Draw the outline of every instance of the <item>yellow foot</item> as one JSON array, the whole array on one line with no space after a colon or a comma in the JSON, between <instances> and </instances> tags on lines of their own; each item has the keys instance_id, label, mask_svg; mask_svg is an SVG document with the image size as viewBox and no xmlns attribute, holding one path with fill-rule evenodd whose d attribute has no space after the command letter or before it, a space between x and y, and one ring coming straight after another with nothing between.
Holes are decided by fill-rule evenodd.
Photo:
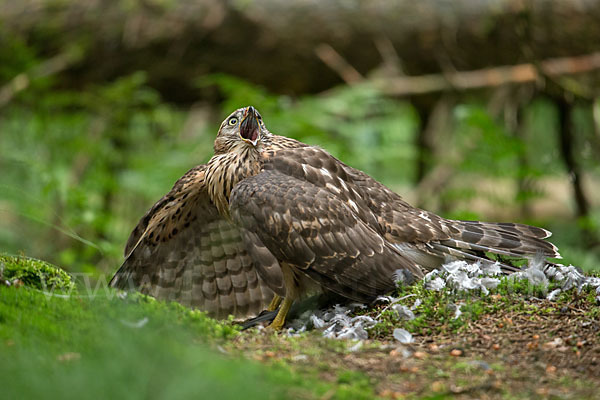
<instances>
[{"instance_id":1,"label":"yellow foot","mask_svg":"<svg viewBox=\"0 0 600 400\"><path fill-rule=\"evenodd\" d=\"M284 298L278 313L275 318L272 322L267 328L273 330L280 330L283 328L287 314L293 303L293 300L286 298Z\"/></svg>"},{"instance_id":2,"label":"yellow foot","mask_svg":"<svg viewBox=\"0 0 600 400\"><path fill-rule=\"evenodd\" d=\"M267 308L267 311L273 311L277 310L277 309L281 303L282 299L280 296L275 294L272 300Z\"/></svg>"}]
</instances>

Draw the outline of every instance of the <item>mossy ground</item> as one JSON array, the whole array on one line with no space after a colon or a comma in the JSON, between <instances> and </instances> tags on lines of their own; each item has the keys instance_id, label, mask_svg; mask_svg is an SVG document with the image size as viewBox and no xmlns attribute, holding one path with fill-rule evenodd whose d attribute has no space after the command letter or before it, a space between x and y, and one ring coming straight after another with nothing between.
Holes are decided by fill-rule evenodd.
<instances>
[{"instance_id":1,"label":"mossy ground","mask_svg":"<svg viewBox=\"0 0 600 400\"><path fill-rule=\"evenodd\" d=\"M0 266L4 265L4 280L22 280L24 285L0 286L0 387L7 398L188 398L208 395L213 398L332 398L336 399L409 398L596 398L600 379L600 309L592 291L563 293L555 303L540 299L543 290L505 281L489 296L425 291L422 284L403 289L398 296L407 296L404 304L411 306L418 295L424 301L415 311L417 318L412 321L400 321L392 311L383 311L380 323L371 329L371 338L359 347L354 342L324 339L318 330L294 336L254 329L240 332L231 321L217 322L199 312L139 295L118 296L113 291L100 291L93 297L78 295L67 276L47 264L24 258L0 257ZM413 332L415 343L400 346L390 334L398 326ZM56 276L54 297L27 277ZM449 304L463 303L463 314L457 319ZM379 305L362 312L378 316L385 305Z\"/></svg>"},{"instance_id":2,"label":"mossy ground","mask_svg":"<svg viewBox=\"0 0 600 400\"><path fill-rule=\"evenodd\" d=\"M285 365L268 366L237 353L225 354L224 346L240 335L238 327L230 321L215 321L201 312L190 310L176 303L164 303L139 294L117 295L115 291L99 290L92 296L84 294L85 290L74 290L68 274L46 263L22 257L0 256L0 266L4 268L0 288L0 397L19 399L42 398L107 398L130 399L167 398L171 399L210 398L229 399L318 398L328 393L346 399L349 385L338 385L297 374ZM53 280L54 290L50 291L42 282Z\"/></svg>"},{"instance_id":3,"label":"mossy ground","mask_svg":"<svg viewBox=\"0 0 600 400\"><path fill-rule=\"evenodd\" d=\"M0 254L0 279L10 284L13 282L17 285L24 285L41 290L65 292L69 292L75 288L74 283L69 275L63 270L43 261L20 256L9 256Z\"/></svg>"}]
</instances>

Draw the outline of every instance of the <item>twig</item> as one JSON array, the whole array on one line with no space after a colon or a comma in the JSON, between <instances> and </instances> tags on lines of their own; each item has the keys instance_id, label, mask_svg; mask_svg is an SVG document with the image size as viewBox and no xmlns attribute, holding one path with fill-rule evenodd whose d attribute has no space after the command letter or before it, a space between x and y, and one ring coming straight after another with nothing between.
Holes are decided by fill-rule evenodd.
<instances>
[{"instance_id":1,"label":"twig","mask_svg":"<svg viewBox=\"0 0 600 400\"><path fill-rule=\"evenodd\" d=\"M382 309L375 319L379 319L383 313L393 305L401 301L411 297L418 296L415 294L410 294L399 298L397 298L389 303L387 306Z\"/></svg>"},{"instance_id":2,"label":"twig","mask_svg":"<svg viewBox=\"0 0 600 400\"><path fill-rule=\"evenodd\" d=\"M401 59L395 49L391 40L386 36L380 36L373 41L383 61L383 70L390 76L405 76L404 70Z\"/></svg>"},{"instance_id":3,"label":"twig","mask_svg":"<svg viewBox=\"0 0 600 400\"><path fill-rule=\"evenodd\" d=\"M363 76L351 65L336 51L329 44L321 44L315 48L316 55L328 66L334 71L348 84L354 84L364 80Z\"/></svg>"}]
</instances>

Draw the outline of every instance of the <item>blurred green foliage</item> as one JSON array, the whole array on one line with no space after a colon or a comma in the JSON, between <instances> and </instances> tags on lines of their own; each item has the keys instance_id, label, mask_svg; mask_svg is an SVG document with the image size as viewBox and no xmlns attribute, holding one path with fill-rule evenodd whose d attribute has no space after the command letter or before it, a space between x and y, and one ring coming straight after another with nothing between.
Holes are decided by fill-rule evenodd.
<instances>
[{"instance_id":1,"label":"blurred green foliage","mask_svg":"<svg viewBox=\"0 0 600 400\"><path fill-rule=\"evenodd\" d=\"M196 150L201 140L193 140L193 144L172 140L182 128L183 113L161 102L154 91L144 86L144 77L142 73L124 78L104 87L95 87L81 93L45 90L35 96L28 93L3 111L0 141L0 167L4 171L0 184L2 191L0 211L8 223L1 231L0 247L12 251L23 249L27 253L47 256L56 251L50 259L79 270L95 270L101 254L113 264L120 254L119 245L133 221L126 216L141 214L149 201L159 196L174 176L187 166L181 159ZM204 159L209 153L207 148L200 153Z\"/></svg>"},{"instance_id":2,"label":"blurred green foliage","mask_svg":"<svg viewBox=\"0 0 600 400\"><path fill-rule=\"evenodd\" d=\"M259 109L271 131L323 147L345 162L368 173L403 194L415 186L418 157L423 156L432 172L440 168L449 173L433 191L418 195L418 204L453 218L489 219L488 211L479 212L471 206L475 200L486 200L490 214L542 225L552 229L567 261L590 269L600 265L600 245L585 241L600 227L600 211L596 208L586 220L575 220L570 209L558 216L531 212L531 204L550 195L548 181L568 182L558 147L558 117L554 105L546 100L538 99L523 109L521 132L512 132L477 99L460 102L451 108L449 132L436 143L437 152L421 154L416 140L422 122L409 102L387 97L369 85L341 86L323 94L296 98L273 94L240 79L224 75L212 75L197 81L197 87L216 86L224 99L219 106L198 105L186 111L163 101L158 93L148 85L143 71L102 85L90 85L81 90L65 89L55 76L42 76L33 80L0 109L0 249L13 253L21 252L57 263L72 271L110 275L118 267L126 238L138 219L188 169L207 160L212 153L212 142L221 119L238 107L252 104ZM600 178L600 164L593 148L594 133L590 107L582 106L575 109L574 119L579 161L590 177ZM0 85L39 65L36 52L15 38L7 50L0 51Z\"/></svg>"}]
</instances>

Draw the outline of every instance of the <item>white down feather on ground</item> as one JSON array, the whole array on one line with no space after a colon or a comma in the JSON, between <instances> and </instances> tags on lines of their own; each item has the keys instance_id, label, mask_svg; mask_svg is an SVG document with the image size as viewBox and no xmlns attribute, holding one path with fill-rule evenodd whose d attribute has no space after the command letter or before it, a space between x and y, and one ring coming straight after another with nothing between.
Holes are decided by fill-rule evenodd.
<instances>
[{"instance_id":1,"label":"white down feather on ground","mask_svg":"<svg viewBox=\"0 0 600 400\"><path fill-rule=\"evenodd\" d=\"M587 276L574 266L554 265L546 264L544 260L531 260L528 266L521 271L504 277L498 264L483 265L479 263L468 263L464 261L455 261L444 264L441 269L430 272L423 278L425 289L433 291L448 290L456 292L467 292L472 291L479 296L486 296L501 283L501 279L526 280L530 284L546 290L552 282L555 289L547 293L546 299L553 302L561 292L572 290L582 291L587 285L596 289L597 301L600 301L600 278ZM345 306L336 305L331 308L305 312L298 318L289 323L288 334L292 335L312 329L320 329L325 337L340 339L352 339L361 340L368 339L367 329L378 323L378 318L381 313L375 317L363 315L351 316L357 308L366 308L364 304L353 303ZM386 303L384 309L391 309L397 312L399 320L413 320L422 301L415 293L401 298L390 296L381 296L375 301ZM413 339L410 333L404 329L398 327L392 334L399 343L411 343ZM461 304L455 304L453 309L455 313L454 318L461 318ZM413 298L411 306L402 305L397 302ZM399 279L404 275L398 274Z\"/></svg>"}]
</instances>

